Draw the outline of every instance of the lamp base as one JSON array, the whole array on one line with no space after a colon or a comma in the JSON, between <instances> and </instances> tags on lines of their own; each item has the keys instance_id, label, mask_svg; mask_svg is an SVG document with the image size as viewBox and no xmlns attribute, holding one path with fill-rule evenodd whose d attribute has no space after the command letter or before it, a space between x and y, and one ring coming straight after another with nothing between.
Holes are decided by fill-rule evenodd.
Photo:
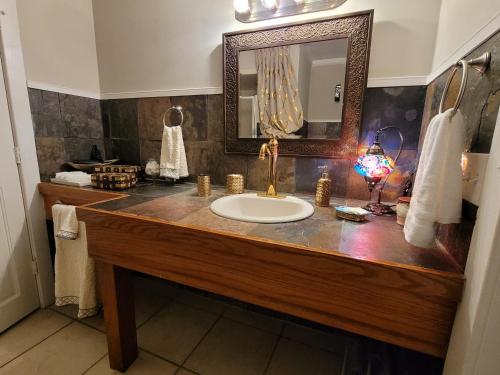
<instances>
[{"instance_id":1,"label":"lamp base","mask_svg":"<svg viewBox=\"0 0 500 375\"><path fill-rule=\"evenodd\" d=\"M363 208L371 212L375 215L379 216L384 215L391 215L395 214L395 212L391 207L391 206L385 204L374 202L370 202L372 203L369 203L364 207Z\"/></svg>"}]
</instances>

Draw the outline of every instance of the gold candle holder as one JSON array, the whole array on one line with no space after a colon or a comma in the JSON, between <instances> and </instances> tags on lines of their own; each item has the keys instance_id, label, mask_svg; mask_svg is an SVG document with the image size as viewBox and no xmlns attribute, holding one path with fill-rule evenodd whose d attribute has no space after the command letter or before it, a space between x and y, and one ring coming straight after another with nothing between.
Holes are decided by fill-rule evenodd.
<instances>
[{"instance_id":1,"label":"gold candle holder","mask_svg":"<svg viewBox=\"0 0 500 375\"><path fill-rule=\"evenodd\" d=\"M198 196L203 197L207 197L211 195L210 175L206 174L201 174L197 176Z\"/></svg>"},{"instance_id":2,"label":"gold candle holder","mask_svg":"<svg viewBox=\"0 0 500 375\"><path fill-rule=\"evenodd\" d=\"M226 178L226 193L229 194L242 194L244 190L244 179L243 175L239 174L228 174Z\"/></svg>"}]
</instances>

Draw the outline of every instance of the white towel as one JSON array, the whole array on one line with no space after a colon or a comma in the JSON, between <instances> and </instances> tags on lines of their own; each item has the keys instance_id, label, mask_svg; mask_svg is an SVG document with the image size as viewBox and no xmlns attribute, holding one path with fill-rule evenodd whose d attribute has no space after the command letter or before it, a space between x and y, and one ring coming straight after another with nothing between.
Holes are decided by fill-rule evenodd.
<instances>
[{"instance_id":1,"label":"white towel","mask_svg":"<svg viewBox=\"0 0 500 375\"><path fill-rule=\"evenodd\" d=\"M160 177L167 177L176 180L182 177L186 177L189 175L181 127L179 126L170 127L164 126L162 141L160 163Z\"/></svg>"},{"instance_id":2,"label":"white towel","mask_svg":"<svg viewBox=\"0 0 500 375\"><path fill-rule=\"evenodd\" d=\"M57 230L54 230L55 236L58 238L66 240L76 240L78 236L79 228L79 224L76 215L75 207L68 205L57 205L56 209L52 209L54 222L57 221L58 223ZM57 218L53 215L55 214Z\"/></svg>"},{"instance_id":3,"label":"white towel","mask_svg":"<svg viewBox=\"0 0 500 375\"><path fill-rule=\"evenodd\" d=\"M52 212L54 224L54 233L58 233L61 229L63 224L75 220L78 224L78 231L79 235L77 239L70 241L55 236L56 249L55 264L55 289L56 305L61 306L72 304L78 304L78 318L85 318L96 314L99 310L99 305L97 300L96 283L96 274L95 263L93 259L88 257L85 223L81 222L78 223L74 206L67 206L60 204L52 205Z\"/></svg>"},{"instance_id":4,"label":"white towel","mask_svg":"<svg viewBox=\"0 0 500 375\"><path fill-rule=\"evenodd\" d=\"M453 116L451 109L434 117L429 125L422 148L409 210L405 221L404 232L407 241L416 246L428 248L434 246L437 223L447 224L460 222L462 203L462 179L461 158L464 147L464 119L459 110Z\"/></svg>"},{"instance_id":5,"label":"white towel","mask_svg":"<svg viewBox=\"0 0 500 375\"><path fill-rule=\"evenodd\" d=\"M60 172L56 173L55 178L59 180L76 183L86 183L90 185L91 183L91 175L84 172L78 171L75 171L71 172Z\"/></svg>"}]
</instances>

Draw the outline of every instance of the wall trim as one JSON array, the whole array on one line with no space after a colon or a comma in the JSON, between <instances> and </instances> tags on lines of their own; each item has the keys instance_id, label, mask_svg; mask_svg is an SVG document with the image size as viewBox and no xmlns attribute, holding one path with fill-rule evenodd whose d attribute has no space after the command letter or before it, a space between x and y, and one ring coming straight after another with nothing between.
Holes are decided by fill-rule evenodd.
<instances>
[{"instance_id":1,"label":"wall trim","mask_svg":"<svg viewBox=\"0 0 500 375\"><path fill-rule=\"evenodd\" d=\"M368 78L367 86L368 88L385 87L411 86L419 86L426 85L427 80L427 76L408 76L404 77L386 77L372 78Z\"/></svg>"},{"instance_id":2,"label":"wall trim","mask_svg":"<svg viewBox=\"0 0 500 375\"><path fill-rule=\"evenodd\" d=\"M157 97L178 96L206 95L217 94L223 94L223 87L202 87L200 88L190 88L176 89L154 90L142 91L120 92L101 93L101 99L114 99L137 98Z\"/></svg>"},{"instance_id":3,"label":"wall trim","mask_svg":"<svg viewBox=\"0 0 500 375\"><path fill-rule=\"evenodd\" d=\"M498 12L468 40L459 47L435 69L427 76L426 84L429 84L463 57L467 55L493 35L500 31L500 12Z\"/></svg>"},{"instance_id":4,"label":"wall trim","mask_svg":"<svg viewBox=\"0 0 500 375\"><path fill-rule=\"evenodd\" d=\"M72 95L89 98L101 99L101 95L99 93L88 91L82 90L56 85L35 81L27 80L27 86L30 88L42 90L46 91L50 91L59 93Z\"/></svg>"}]
</instances>

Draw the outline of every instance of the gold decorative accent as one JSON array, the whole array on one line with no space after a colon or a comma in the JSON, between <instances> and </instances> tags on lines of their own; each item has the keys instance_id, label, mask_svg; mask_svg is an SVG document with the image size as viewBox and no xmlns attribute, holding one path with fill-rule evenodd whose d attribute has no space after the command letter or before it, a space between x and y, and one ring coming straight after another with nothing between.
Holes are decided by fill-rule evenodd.
<instances>
[{"instance_id":1,"label":"gold decorative accent","mask_svg":"<svg viewBox=\"0 0 500 375\"><path fill-rule=\"evenodd\" d=\"M211 195L210 175L204 174L200 174L197 179L198 191L198 196L203 197L207 197Z\"/></svg>"},{"instance_id":2,"label":"gold decorative accent","mask_svg":"<svg viewBox=\"0 0 500 375\"><path fill-rule=\"evenodd\" d=\"M244 190L244 179L243 175L239 174L228 174L226 178L226 193L229 194L242 194Z\"/></svg>"},{"instance_id":3,"label":"gold decorative accent","mask_svg":"<svg viewBox=\"0 0 500 375\"><path fill-rule=\"evenodd\" d=\"M264 197L279 198L286 197L277 193L276 185L277 177L277 164L279 144L277 138L273 138L267 143L262 144L259 154L259 160L265 160L267 154L269 158L268 183L266 191L257 195Z\"/></svg>"},{"instance_id":4,"label":"gold decorative accent","mask_svg":"<svg viewBox=\"0 0 500 375\"><path fill-rule=\"evenodd\" d=\"M318 180L317 185L315 199L315 204L320 207L330 207L331 187L331 180L328 175L327 167L323 165L323 172L321 178Z\"/></svg>"}]
</instances>

